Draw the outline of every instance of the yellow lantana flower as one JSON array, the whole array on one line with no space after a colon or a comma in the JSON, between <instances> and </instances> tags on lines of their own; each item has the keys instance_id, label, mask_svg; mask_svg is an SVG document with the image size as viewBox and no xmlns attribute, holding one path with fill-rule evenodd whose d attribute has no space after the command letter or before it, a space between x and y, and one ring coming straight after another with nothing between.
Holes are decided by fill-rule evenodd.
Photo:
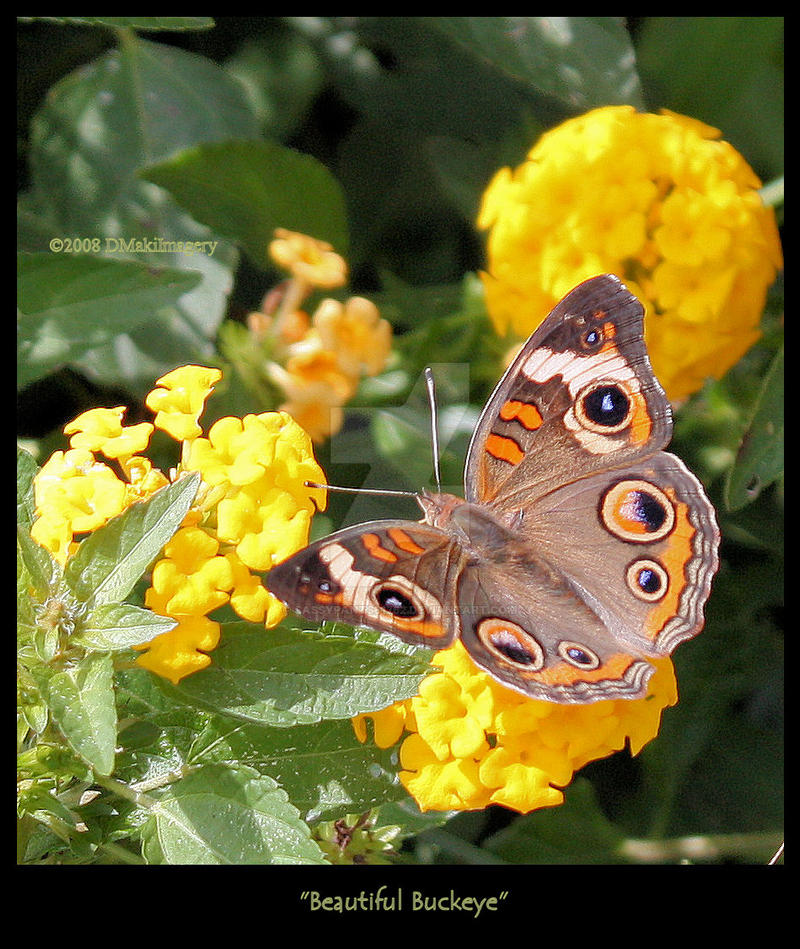
<instances>
[{"instance_id":1,"label":"yellow lantana flower","mask_svg":"<svg viewBox=\"0 0 800 949\"><path fill-rule=\"evenodd\" d=\"M41 468L34 481L34 499L37 515L31 531L33 539L49 549L63 565L71 551L74 535L95 530L124 509L126 497L126 486L108 466L96 460L91 451L85 448L73 448L66 451L56 451Z\"/></svg>"},{"instance_id":2,"label":"yellow lantana flower","mask_svg":"<svg viewBox=\"0 0 800 949\"><path fill-rule=\"evenodd\" d=\"M363 743L367 741L367 721L371 721L373 726L373 738L376 745L380 748L388 748L396 744L405 729L408 713L407 704L402 702L375 713L366 713L353 718L352 723L359 741Z\"/></svg>"},{"instance_id":3,"label":"yellow lantana flower","mask_svg":"<svg viewBox=\"0 0 800 949\"><path fill-rule=\"evenodd\" d=\"M200 435L202 431L197 420L214 385L223 376L219 369L194 366L185 366L172 371L157 380L157 388L148 394L145 401L148 408L156 413L155 425L177 440L190 440Z\"/></svg>"},{"instance_id":4,"label":"yellow lantana flower","mask_svg":"<svg viewBox=\"0 0 800 949\"><path fill-rule=\"evenodd\" d=\"M634 755L657 734L663 709L677 702L677 689L671 660L657 660L647 695L641 700L608 700L585 705L565 705L534 700L503 686L475 666L460 642L436 654L432 662L443 670L423 680L418 696L372 714L376 744L388 747L378 736L399 738L403 728L409 733L400 745L401 781L422 810L474 810L496 803L523 813L563 802L563 789L577 770L592 760L607 756L628 745ZM352 721L359 741L366 741L365 715Z\"/></svg>"},{"instance_id":5,"label":"yellow lantana flower","mask_svg":"<svg viewBox=\"0 0 800 949\"><path fill-rule=\"evenodd\" d=\"M258 416L248 415L243 420L232 418L223 419L213 425L207 438L196 439L185 460L192 469L201 471L210 485L226 485L225 494L217 501L217 534L220 539L236 546L236 553L245 565L255 570L266 571L304 545L307 539L312 514L319 507L324 507L324 490L305 487L304 481L323 482L324 475L312 456L309 437L287 413L266 413Z\"/></svg>"},{"instance_id":6,"label":"yellow lantana flower","mask_svg":"<svg viewBox=\"0 0 800 949\"><path fill-rule=\"evenodd\" d=\"M311 436L314 441L321 442L339 430L343 421L343 407L354 395L363 376L376 376L386 365L391 345L391 327L372 302L362 297L352 297L343 302L330 298L322 299L311 318L302 308L311 291L342 286L347 280L347 265L328 243L304 235L278 228L268 250L274 261L290 273L291 277L265 296L261 312L249 314L248 323L251 331L260 341L267 340L268 361L265 366L266 377L286 396L279 409L292 415Z\"/></svg>"},{"instance_id":7,"label":"yellow lantana flower","mask_svg":"<svg viewBox=\"0 0 800 949\"><path fill-rule=\"evenodd\" d=\"M152 583L145 595L145 606L177 621L177 627L145 644L136 663L175 682L207 666L220 637L220 624L207 615L229 602L239 617L273 627L285 616L286 608L269 593L252 570L265 570L307 544L312 513L326 506L325 489L306 487L306 481L324 484L324 474L314 458L310 437L287 413L275 412L218 420L205 438L198 420L215 383L221 379L220 370L188 365L163 376L145 402L157 413L153 424L183 443L176 478L189 471L199 471L203 477L194 505L152 569ZM84 534L96 530L132 504L146 499L171 481L140 452L147 446L154 425L123 426L124 408L90 410L66 426L73 448L53 453L34 479L35 520L30 534L64 565ZM96 453L115 460L116 470L97 460Z\"/></svg>"},{"instance_id":8,"label":"yellow lantana flower","mask_svg":"<svg viewBox=\"0 0 800 949\"><path fill-rule=\"evenodd\" d=\"M266 571L307 544L313 512L326 506L325 489L306 487L305 482L324 483L324 474L314 459L309 435L286 413L271 412L239 418L229 417L216 421L206 436L195 437L183 446L183 470L200 471L204 482L196 503L202 515L199 525L181 528L165 550L165 558L155 565L147 605L158 612L179 620L179 626L152 641L138 663L175 681L211 663L204 645L211 633L208 624L187 624L187 618L201 616L228 602L243 619L273 627L285 617L286 609L251 571ZM199 634L194 655L191 651L192 629ZM175 653L164 646L174 639Z\"/></svg>"},{"instance_id":9,"label":"yellow lantana flower","mask_svg":"<svg viewBox=\"0 0 800 949\"><path fill-rule=\"evenodd\" d=\"M100 408L86 411L64 427L64 433L71 436L70 445L74 448L84 448L90 451L99 451L109 459L126 459L143 451L148 445L154 426L148 422L133 426L122 426L126 409L122 406L111 409Z\"/></svg>"},{"instance_id":10,"label":"yellow lantana flower","mask_svg":"<svg viewBox=\"0 0 800 949\"><path fill-rule=\"evenodd\" d=\"M208 654L216 648L220 639L220 624L203 615L185 614L177 617L178 625L168 633L155 638L148 644L148 648L137 660L137 665L170 680L174 685L187 675L200 671L208 666L211 660ZM160 609L149 599L146 604L155 611L167 615L164 609Z\"/></svg>"},{"instance_id":11,"label":"yellow lantana flower","mask_svg":"<svg viewBox=\"0 0 800 949\"><path fill-rule=\"evenodd\" d=\"M485 191L478 219L479 228L488 230L488 272L483 275L488 311L499 332L527 337L566 293L583 280L604 272L617 274L646 307L645 334L654 371L673 402L696 392L708 377L719 377L738 360L759 337L759 325L768 289L783 261L774 213L763 205L758 190L762 184L740 154L711 126L674 113L640 114L629 106L608 106L567 121L542 136L519 168L499 170Z\"/></svg>"},{"instance_id":12,"label":"yellow lantana flower","mask_svg":"<svg viewBox=\"0 0 800 949\"><path fill-rule=\"evenodd\" d=\"M164 557L154 567L152 577L152 590L161 597L168 615L175 616L184 614L204 615L229 601L228 591L233 587L233 571L229 560L218 554L220 545L217 539L199 527L190 526L179 529L164 549Z\"/></svg>"},{"instance_id":13,"label":"yellow lantana flower","mask_svg":"<svg viewBox=\"0 0 800 949\"><path fill-rule=\"evenodd\" d=\"M168 478L159 470L153 467L149 459L140 455L135 455L129 458L121 459L121 466L128 480L126 487L129 502L146 499L154 493L169 484Z\"/></svg>"},{"instance_id":14,"label":"yellow lantana flower","mask_svg":"<svg viewBox=\"0 0 800 949\"><path fill-rule=\"evenodd\" d=\"M368 299L357 296L349 299L343 304L331 299L323 301L313 316L312 323L323 349L335 354L342 372L354 378L364 375L375 375L384 367L390 351L392 333L390 324L381 318L377 307Z\"/></svg>"},{"instance_id":15,"label":"yellow lantana flower","mask_svg":"<svg viewBox=\"0 0 800 949\"><path fill-rule=\"evenodd\" d=\"M331 244L309 236L283 228L277 228L274 233L274 239L269 246L269 254L280 267L290 272L292 276L313 287L331 289L344 285L347 279L347 266L343 258L335 252Z\"/></svg>"}]
</instances>

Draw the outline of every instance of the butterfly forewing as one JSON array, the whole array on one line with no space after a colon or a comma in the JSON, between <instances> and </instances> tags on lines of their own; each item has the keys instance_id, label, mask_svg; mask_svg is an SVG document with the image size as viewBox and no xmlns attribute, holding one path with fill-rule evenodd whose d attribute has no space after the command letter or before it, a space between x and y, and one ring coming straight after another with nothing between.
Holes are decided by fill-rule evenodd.
<instances>
[{"instance_id":1,"label":"butterfly forewing","mask_svg":"<svg viewBox=\"0 0 800 949\"><path fill-rule=\"evenodd\" d=\"M643 310L639 301L614 276L605 275L581 285L562 300L522 348L490 398L471 441L465 469L466 499L507 510L525 505L531 499L594 471L636 460L665 446L671 435L671 412L663 392L652 372L643 339Z\"/></svg>"},{"instance_id":2,"label":"butterfly forewing","mask_svg":"<svg viewBox=\"0 0 800 949\"><path fill-rule=\"evenodd\" d=\"M454 581L461 566L462 554L446 533L423 523L390 520L373 522L343 530L311 545L271 570L266 578L269 589L291 609L313 621L336 620L392 633L407 642L439 648L450 643L458 634L458 616L452 606Z\"/></svg>"}]
</instances>

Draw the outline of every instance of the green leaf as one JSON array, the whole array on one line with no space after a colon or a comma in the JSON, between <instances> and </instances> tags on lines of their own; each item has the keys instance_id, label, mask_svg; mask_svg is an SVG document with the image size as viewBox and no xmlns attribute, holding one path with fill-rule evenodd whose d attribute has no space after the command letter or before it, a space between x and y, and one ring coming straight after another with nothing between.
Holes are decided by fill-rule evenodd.
<instances>
[{"instance_id":1,"label":"green leaf","mask_svg":"<svg viewBox=\"0 0 800 949\"><path fill-rule=\"evenodd\" d=\"M33 482L39 467L31 454L18 446L17 451L17 524L24 524L30 529L35 517L35 508Z\"/></svg>"},{"instance_id":2,"label":"green leaf","mask_svg":"<svg viewBox=\"0 0 800 949\"><path fill-rule=\"evenodd\" d=\"M18 557L21 564L25 569L35 592L42 599L50 592L52 592L61 579L62 574L60 565L47 550L34 541L30 534L30 529L25 525L17 524L17 533Z\"/></svg>"},{"instance_id":3,"label":"green leaf","mask_svg":"<svg viewBox=\"0 0 800 949\"><path fill-rule=\"evenodd\" d=\"M407 793L397 779L397 748L378 749L371 737L363 744L358 741L350 720L330 721L290 728L273 728L203 711L197 705L175 704L172 691L167 692L150 673L138 668L119 673L117 683L118 715L133 723L120 733L118 743L123 751L117 756L116 775L129 783L163 783L164 776L208 764L246 765L277 780L306 820L335 817L348 812L361 812L381 803L405 799Z\"/></svg>"},{"instance_id":4,"label":"green leaf","mask_svg":"<svg viewBox=\"0 0 800 949\"><path fill-rule=\"evenodd\" d=\"M63 823L70 828L74 828L76 821L75 815L52 793L52 788L43 783L35 782L20 791L18 802L18 814L27 813L35 816L37 820L49 823L51 818Z\"/></svg>"},{"instance_id":5,"label":"green leaf","mask_svg":"<svg viewBox=\"0 0 800 949\"><path fill-rule=\"evenodd\" d=\"M141 645L174 628L177 624L176 620L156 614L149 610L125 603L108 603L91 610L85 620L80 623L77 633L70 640L92 651L119 651Z\"/></svg>"},{"instance_id":6,"label":"green leaf","mask_svg":"<svg viewBox=\"0 0 800 949\"><path fill-rule=\"evenodd\" d=\"M780 349L765 377L758 398L752 419L744 436L735 461L728 473L726 485L726 503L729 510L739 510L751 502L768 486L782 475L784 470L784 348Z\"/></svg>"},{"instance_id":7,"label":"green leaf","mask_svg":"<svg viewBox=\"0 0 800 949\"><path fill-rule=\"evenodd\" d=\"M113 685L113 667L111 657L107 654L97 653L88 655L73 667L60 671L40 670L36 672L42 694L54 721L74 751L99 774L106 776L111 774L114 766L117 721Z\"/></svg>"},{"instance_id":8,"label":"green leaf","mask_svg":"<svg viewBox=\"0 0 800 949\"><path fill-rule=\"evenodd\" d=\"M97 606L121 601L130 591L149 565L182 523L194 499L201 478L197 472L161 489L146 501L134 504L121 514L88 536L67 563L64 579L78 600Z\"/></svg>"},{"instance_id":9,"label":"green leaf","mask_svg":"<svg viewBox=\"0 0 800 949\"><path fill-rule=\"evenodd\" d=\"M535 811L514 821L508 828L497 833L484 844L487 850L511 863L560 865L565 864L606 864L624 862L618 853L624 838L600 810L590 783L583 779L577 779L565 791L565 799L562 805Z\"/></svg>"},{"instance_id":10,"label":"green leaf","mask_svg":"<svg viewBox=\"0 0 800 949\"><path fill-rule=\"evenodd\" d=\"M241 85L208 58L123 32L119 47L80 67L49 89L31 123L30 142L31 190L22 197L21 246L28 250L46 250L51 239L100 239L106 254L135 257L137 262L157 267L167 266L202 274L202 281L175 306L160 312L157 325L142 326L121 343L85 353L82 362L91 376L118 387L123 380L141 392L170 367L207 360L218 325L225 315L238 255L234 249L178 209L165 193L137 177L139 169L198 142L258 136L258 126ZM149 241L153 251L126 251L118 244L120 238ZM212 240L204 253L188 253L186 243ZM180 242L181 249L170 250L163 242Z\"/></svg>"},{"instance_id":11,"label":"green leaf","mask_svg":"<svg viewBox=\"0 0 800 949\"><path fill-rule=\"evenodd\" d=\"M17 555L18 571L17 575L19 603L18 614L18 629L26 628L29 635L35 625L33 603L30 593L35 592L38 600L53 591L62 579L61 567L48 551L33 540L30 530L35 518L33 480L38 470L38 465L29 453L18 447L17 452Z\"/></svg>"},{"instance_id":12,"label":"green leaf","mask_svg":"<svg viewBox=\"0 0 800 949\"><path fill-rule=\"evenodd\" d=\"M353 219L360 218L358 206L373 190L378 192L380 209L393 207L403 216L399 226L408 226L409 220L428 223L437 196L426 175L423 149L429 136L444 136L477 144L494 144L500 154L506 151L502 143L526 122L538 103L535 88L455 36L444 37L448 24L435 17L286 17L287 22L317 48L340 97L352 108L356 123L344 142L352 152L339 148L343 182L352 168L353 188L347 187ZM478 25L502 18L472 18ZM365 215L365 228L375 227L372 219ZM417 252L428 242L413 241ZM354 228L354 238L364 239ZM359 125L367 134L358 134Z\"/></svg>"},{"instance_id":13,"label":"green leaf","mask_svg":"<svg viewBox=\"0 0 800 949\"><path fill-rule=\"evenodd\" d=\"M345 636L324 636L278 627L265 631L245 623L223 624L221 644L214 652L212 666L182 680L178 686L164 686L176 697L216 712L261 724L283 727L351 717L360 713L384 708L393 702L416 695L420 681L432 670L427 663L409 655L391 652L377 645L358 643Z\"/></svg>"},{"instance_id":14,"label":"green leaf","mask_svg":"<svg viewBox=\"0 0 800 949\"><path fill-rule=\"evenodd\" d=\"M150 864L202 864L229 865L252 864L326 864L318 845L311 839L309 828L300 820L297 810L289 802L286 794L273 779L259 775L250 768L208 764L172 785L156 803L143 830L143 854Z\"/></svg>"},{"instance_id":15,"label":"green leaf","mask_svg":"<svg viewBox=\"0 0 800 949\"><path fill-rule=\"evenodd\" d=\"M18 254L18 385L23 386L60 366L77 360L87 352L107 344L115 337L157 319L159 308L177 303L181 296L200 283L201 275L172 269L159 269L140 263L83 256Z\"/></svg>"},{"instance_id":16,"label":"green leaf","mask_svg":"<svg viewBox=\"0 0 800 949\"><path fill-rule=\"evenodd\" d=\"M478 60L490 63L496 69L541 94L554 97L570 108L583 110L612 103L643 104L635 57L624 19L619 17L433 17L424 19L470 52Z\"/></svg>"},{"instance_id":17,"label":"green leaf","mask_svg":"<svg viewBox=\"0 0 800 949\"><path fill-rule=\"evenodd\" d=\"M241 86L208 58L128 34L120 46L68 75L53 87L32 123L31 168L34 190L66 232L56 236L96 237L137 236L188 239L186 218L164 217L165 201L137 177L139 169L199 142L255 137L258 129Z\"/></svg>"},{"instance_id":18,"label":"green leaf","mask_svg":"<svg viewBox=\"0 0 800 949\"><path fill-rule=\"evenodd\" d=\"M192 767L207 762L192 751L196 738L205 729L209 714L199 709L183 704L178 705L160 688L156 676L140 668L134 667L118 671L116 678L117 706L121 724L118 740L119 752L117 756L115 773L119 780L148 786L161 786L174 774L184 773Z\"/></svg>"},{"instance_id":19,"label":"green leaf","mask_svg":"<svg viewBox=\"0 0 800 949\"><path fill-rule=\"evenodd\" d=\"M168 31L173 32L210 29L215 25L212 17L17 17L22 22L42 21L73 26L93 26L120 29L124 28L148 31Z\"/></svg>"},{"instance_id":20,"label":"green leaf","mask_svg":"<svg viewBox=\"0 0 800 949\"><path fill-rule=\"evenodd\" d=\"M325 86L326 76L318 57L309 43L292 31L270 29L264 32L248 34L233 54L225 62L226 72L237 79L245 89L261 124L264 138L270 141L285 142L296 129L306 120L314 99Z\"/></svg>"},{"instance_id":21,"label":"green leaf","mask_svg":"<svg viewBox=\"0 0 800 949\"><path fill-rule=\"evenodd\" d=\"M254 768L260 773L270 775L278 781L307 820L335 817L351 812L361 812L386 802L404 799L408 794L397 779L396 748L380 749L369 739L363 744L358 741L350 721L333 721L287 729L258 726L212 715L192 745L193 760L205 762L238 762Z\"/></svg>"},{"instance_id":22,"label":"green leaf","mask_svg":"<svg viewBox=\"0 0 800 949\"><path fill-rule=\"evenodd\" d=\"M342 189L328 170L314 158L273 143L237 141L196 146L142 172L142 177L168 190L174 199L195 218L242 245L254 263L263 270L268 262L267 249L276 227L288 228L331 243L340 254L348 250L347 217Z\"/></svg>"}]
</instances>

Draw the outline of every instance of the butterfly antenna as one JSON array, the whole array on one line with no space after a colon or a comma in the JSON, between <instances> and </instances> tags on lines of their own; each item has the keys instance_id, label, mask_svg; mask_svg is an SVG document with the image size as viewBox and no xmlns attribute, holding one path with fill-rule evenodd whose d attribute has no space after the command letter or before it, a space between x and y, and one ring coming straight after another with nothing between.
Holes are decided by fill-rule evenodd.
<instances>
[{"instance_id":1,"label":"butterfly antenna","mask_svg":"<svg viewBox=\"0 0 800 949\"><path fill-rule=\"evenodd\" d=\"M409 491L385 489L362 488L326 484L305 480L304 486L310 488L342 493L363 494L409 497L418 497L417 492Z\"/></svg>"},{"instance_id":2,"label":"butterfly antenna","mask_svg":"<svg viewBox=\"0 0 800 949\"><path fill-rule=\"evenodd\" d=\"M435 385L432 370L426 366L425 377L431 415L431 426L434 474L438 492L441 493L441 481L438 430ZM323 484L311 481L304 481L306 487L344 493L381 495L386 496L418 497L417 492L386 489L360 488Z\"/></svg>"},{"instance_id":3,"label":"butterfly antenna","mask_svg":"<svg viewBox=\"0 0 800 949\"><path fill-rule=\"evenodd\" d=\"M439 448L438 427L438 418L435 388L435 384L432 371L429 366L425 368L425 378L429 401L431 417L431 429L434 473L438 492L441 493L440 452Z\"/></svg>"},{"instance_id":4,"label":"butterfly antenna","mask_svg":"<svg viewBox=\"0 0 800 949\"><path fill-rule=\"evenodd\" d=\"M784 852L784 843L782 842L780 846L776 852L768 862L768 865L775 865L780 859Z\"/></svg>"}]
</instances>

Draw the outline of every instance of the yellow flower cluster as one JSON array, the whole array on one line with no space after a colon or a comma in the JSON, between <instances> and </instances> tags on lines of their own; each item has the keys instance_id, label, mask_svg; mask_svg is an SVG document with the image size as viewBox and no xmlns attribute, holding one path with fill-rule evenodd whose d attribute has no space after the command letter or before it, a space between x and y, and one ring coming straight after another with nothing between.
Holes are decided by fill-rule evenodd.
<instances>
[{"instance_id":1,"label":"yellow flower cluster","mask_svg":"<svg viewBox=\"0 0 800 949\"><path fill-rule=\"evenodd\" d=\"M542 136L519 168L499 170L484 193L477 225L488 230L488 273L483 275L488 309L499 332L529 336L557 301L584 279L606 272L617 274L644 304L646 338L654 370L672 401L696 392L708 377L719 377L738 360L757 339L767 290L783 262L774 213L763 205L757 190L762 184L740 154L716 130L696 120L671 113L643 114L628 106L608 106L563 123Z\"/></svg>"},{"instance_id":2,"label":"yellow flower cluster","mask_svg":"<svg viewBox=\"0 0 800 949\"><path fill-rule=\"evenodd\" d=\"M422 810L474 810L496 803L522 813L563 802L562 790L580 767L628 746L634 755L658 733L663 708L677 703L677 688L671 660L659 659L646 696L640 700L610 700L584 705L563 705L530 699L504 687L476 667L461 644L457 643L434 656L433 663L443 670L424 679L418 696L376 713L356 718L353 722L357 737L364 743L367 736L365 719L373 720L373 737L378 747L390 747L408 730L400 749L401 781Z\"/></svg>"},{"instance_id":3,"label":"yellow flower cluster","mask_svg":"<svg viewBox=\"0 0 800 949\"><path fill-rule=\"evenodd\" d=\"M65 434L70 435L70 449L53 453L37 474L34 485L37 518L31 530L32 538L47 549L63 565L75 547L74 536L95 530L120 513L132 502L148 496L169 482L161 473L153 470L148 460L139 455L147 446L154 427L149 422L129 427L123 425L124 407L95 409L84 413L64 428ZM112 468L95 457L97 452L116 462L126 478L120 479Z\"/></svg>"},{"instance_id":4,"label":"yellow flower cluster","mask_svg":"<svg viewBox=\"0 0 800 949\"><path fill-rule=\"evenodd\" d=\"M376 375L385 367L391 344L391 327L371 301L357 295L343 302L330 298L323 299L310 319L302 307L308 295L316 289L331 289L344 285L348 276L345 262L326 242L279 228L269 249L274 261L291 275L277 293L267 295L264 308L273 312L251 314L250 329L272 338L272 359L267 368L268 376L282 391L287 399L279 408L293 416L315 441L322 441L341 428L344 404L353 396L362 377Z\"/></svg>"},{"instance_id":5,"label":"yellow flower cluster","mask_svg":"<svg viewBox=\"0 0 800 949\"><path fill-rule=\"evenodd\" d=\"M273 626L285 616L286 608L263 587L258 574L307 544L312 513L325 507L326 491L305 486L305 481L324 482L324 474L314 459L309 437L287 413L275 412L218 420L204 437L198 418L222 373L216 369L187 365L163 376L145 402L155 414L154 422L124 427L124 407L87 411L64 429L71 437L69 450L55 452L38 473L33 484L37 516L31 535L64 564L77 544L77 536L95 530L135 502L147 498L170 481L143 455L155 426L183 444L179 472L200 471L203 479L194 506L152 570L152 582L144 597L148 608L178 621L176 628L149 642L137 663L177 683L181 678L208 665L220 634L220 625L207 615L228 602L241 618ZM95 457L99 453L116 463L116 469Z\"/></svg>"}]
</instances>

